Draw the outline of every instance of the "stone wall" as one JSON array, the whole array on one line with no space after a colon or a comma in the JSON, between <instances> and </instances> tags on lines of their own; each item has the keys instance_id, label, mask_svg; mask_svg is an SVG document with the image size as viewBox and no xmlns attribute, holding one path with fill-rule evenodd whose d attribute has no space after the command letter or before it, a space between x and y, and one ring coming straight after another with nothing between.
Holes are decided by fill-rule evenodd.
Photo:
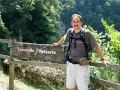
<instances>
[{"instance_id":1,"label":"stone wall","mask_svg":"<svg viewBox=\"0 0 120 90\"><path fill-rule=\"evenodd\" d=\"M65 74L62 69L50 68L51 67L39 66L30 66L20 65L16 65L15 70L15 74L18 78L22 78L26 80L30 81L36 85L45 85L46 80L48 80L54 84L57 85L62 85L63 86L65 79Z\"/></svg>"}]
</instances>

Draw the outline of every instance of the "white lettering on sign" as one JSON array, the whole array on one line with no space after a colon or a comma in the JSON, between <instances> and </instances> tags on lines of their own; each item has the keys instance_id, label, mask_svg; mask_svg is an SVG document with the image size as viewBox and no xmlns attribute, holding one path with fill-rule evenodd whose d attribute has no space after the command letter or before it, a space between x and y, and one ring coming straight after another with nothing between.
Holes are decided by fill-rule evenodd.
<instances>
[{"instance_id":1,"label":"white lettering on sign","mask_svg":"<svg viewBox=\"0 0 120 90\"><path fill-rule=\"evenodd\" d=\"M39 49L38 48L38 53L45 54L56 54L56 52L54 51L48 51L44 49L45 50Z\"/></svg>"},{"instance_id":2,"label":"white lettering on sign","mask_svg":"<svg viewBox=\"0 0 120 90\"><path fill-rule=\"evenodd\" d=\"M35 49L35 50L30 48L28 49L18 48L18 51L23 52L34 52L34 54L39 54L37 53L46 54L56 54L56 51L50 51L43 49Z\"/></svg>"},{"instance_id":3,"label":"white lettering on sign","mask_svg":"<svg viewBox=\"0 0 120 90\"><path fill-rule=\"evenodd\" d=\"M23 52L21 51L28 52L34 52L34 50L30 48L31 49L25 49L19 48L18 51L19 51Z\"/></svg>"}]
</instances>

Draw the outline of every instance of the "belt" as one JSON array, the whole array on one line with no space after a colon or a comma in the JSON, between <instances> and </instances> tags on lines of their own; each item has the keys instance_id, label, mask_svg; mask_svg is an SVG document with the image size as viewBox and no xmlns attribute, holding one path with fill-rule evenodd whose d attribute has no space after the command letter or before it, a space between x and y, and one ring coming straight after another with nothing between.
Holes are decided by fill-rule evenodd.
<instances>
[{"instance_id":1,"label":"belt","mask_svg":"<svg viewBox=\"0 0 120 90\"><path fill-rule=\"evenodd\" d=\"M70 63L75 64L80 64L77 62L72 60L68 60Z\"/></svg>"}]
</instances>

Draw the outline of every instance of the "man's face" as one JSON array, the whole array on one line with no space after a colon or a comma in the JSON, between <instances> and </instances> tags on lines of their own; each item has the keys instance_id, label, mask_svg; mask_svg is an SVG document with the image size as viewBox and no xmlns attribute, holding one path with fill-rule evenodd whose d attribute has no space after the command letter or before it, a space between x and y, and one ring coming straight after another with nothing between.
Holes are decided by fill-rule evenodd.
<instances>
[{"instance_id":1,"label":"man's face","mask_svg":"<svg viewBox=\"0 0 120 90\"><path fill-rule=\"evenodd\" d=\"M79 30L81 27L82 23L79 17L78 16L74 16L72 19L71 24L72 26L75 30Z\"/></svg>"}]
</instances>

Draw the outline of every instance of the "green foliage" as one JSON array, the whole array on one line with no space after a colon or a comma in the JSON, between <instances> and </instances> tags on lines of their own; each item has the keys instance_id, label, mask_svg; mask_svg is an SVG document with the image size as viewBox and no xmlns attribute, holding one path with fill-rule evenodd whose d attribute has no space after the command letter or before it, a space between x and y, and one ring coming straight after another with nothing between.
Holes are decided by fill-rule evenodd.
<instances>
[{"instance_id":1,"label":"green foliage","mask_svg":"<svg viewBox=\"0 0 120 90\"><path fill-rule=\"evenodd\" d=\"M103 19L101 19L101 21L104 27L106 33L109 33L111 31L109 30L114 30L114 24L113 24L109 26L105 20Z\"/></svg>"},{"instance_id":2,"label":"green foliage","mask_svg":"<svg viewBox=\"0 0 120 90\"><path fill-rule=\"evenodd\" d=\"M0 13L0 38L8 38L10 33L9 32L7 28L5 26L3 21L1 17L1 11Z\"/></svg>"},{"instance_id":3,"label":"green foliage","mask_svg":"<svg viewBox=\"0 0 120 90\"><path fill-rule=\"evenodd\" d=\"M90 76L90 82L89 89L92 90L98 90L98 86L99 87L96 82L97 78L100 78L100 71L97 70L99 69L95 67L91 67Z\"/></svg>"},{"instance_id":4,"label":"green foliage","mask_svg":"<svg viewBox=\"0 0 120 90\"><path fill-rule=\"evenodd\" d=\"M119 32L120 30L120 25L119 27L120 17L120 11L119 13L120 7L120 0L91 0L93 1L89 0L61 0L62 4L63 7L61 16L62 20L66 27L67 28L71 27L70 26L70 18L73 13L77 13L83 16L84 23L87 25L90 25L91 26L99 32L102 32L104 28L101 22L102 17L103 18L110 24L114 23L116 26L116 28ZM70 7L67 6L71 5L70 6Z\"/></svg>"},{"instance_id":5,"label":"green foliage","mask_svg":"<svg viewBox=\"0 0 120 90\"><path fill-rule=\"evenodd\" d=\"M6 27L5 26L3 21L1 17L1 11L0 14L0 37L1 39L5 39L9 38L10 33ZM1 44L0 42L0 54L2 52L4 54L8 54L9 53L9 49L8 49L6 44Z\"/></svg>"},{"instance_id":6,"label":"green foliage","mask_svg":"<svg viewBox=\"0 0 120 90\"><path fill-rule=\"evenodd\" d=\"M91 26L87 26L85 25L84 27L90 30L97 40L97 41L101 47L102 51L104 51L105 57L105 59L109 61L113 64L120 64L120 32L116 31L114 26L115 26L114 24L110 25L105 21L107 20L101 19L101 21L103 25L105 30L105 34L101 32L100 34L97 34L96 30L94 30ZM90 82L91 87L90 88L97 90L101 90L100 86L99 88L97 84L95 84L96 77L97 78L101 78L105 80L107 80L113 82L120 82L120 72L117 70L112 69L100 68L92 68L91 73L91 84ZM99 58L95 56L97 55L94 52L92 56L92 61L97 62L98 62ZM107 90L103 88L102 88L103 90Z\"/></svg>"},{"instance_id":7,"label":"green foliage","mask_svg":"<svg viewBox=\"0 0 120 90\"><path fill-rule=\"evenodd\" d=\"M117 58L118 59L119 59L120 59L120 31L119 33L116 29L115 31L114 24L110 25L108 25L106 21L103 19L102 20L103 26L105 27L106 33L107 38L109 39L107 43L107 48L105 49L109 50L109 52L112 56ZM118 60L117 59L117 62L116 63L120 64L120 61Z\"/></svg>"},{"instance_id":8,"label":"green foliage","mask_svg":"<svg viewBox=\"0 0 120 90\"><path fill-rule=\"evenodd\" d=\"M1 0L0 2L1 9L1 13L4 24L5 22L5 26L11 33L11 37L17 39L19 41L29 42L42 43L48 43L52 42L53 37L57 37L59 36L58 32L59 26L58 27L59 21L58 23L60 8L58 0L50 0L46 2L45 0L11 0L7 1Z\"/></svg>"},{"instance_id":9,"label":"green foliage","mask_svg":"<svg viewBox=\"0 0 120 90\"><path fill-rule=\"evenodd\" d=\"M107 45L106 50L107 48L107 52L105 53L109 54L109 58L110 56L112 60L111 59L112 63L116 64L120 64L120 31L119 33L116 29L115 31L114 25L108 25L106 21L104 20L102 20L102 22L104 26L106 31L106 35L109 39L106 45ZM120 71L116 70L116 71L113 72L112 70L113 73L109 72L108 75L109 73L109 78L113 80L111 81L120 82L120 78L119 80L120 76ZM106 69L104 72L107 73ZM103 77L107 77L105 76L107 75L103 76ZM112 76L114 77L110 77L110 75Z\"/></svg>"},{"instance_id":10,"label":"green foliage","mask_svg":"<svg viewBox=\"0 0 120 90\"><path fill-rule=\"evenodd\" d=\"M33 36L38 36L38 38L36 38L36 41L40 43L47 43L52 37L53 35L54 37L59 34L56 33L58 33L57 28L58 30L58 24L59 24L57 20L59 17L58 18L59 14L58 16L59 12L58 14L59 9L59 5L58 7L55 3L50 2L52 1L47 2L39 1L41 0L36 0L36 2L34 6L35 8L32 13L34 19L32 21L33 28L36 29L36 32L34 32L35 35Z\"/></svg>"}]
</instances>

